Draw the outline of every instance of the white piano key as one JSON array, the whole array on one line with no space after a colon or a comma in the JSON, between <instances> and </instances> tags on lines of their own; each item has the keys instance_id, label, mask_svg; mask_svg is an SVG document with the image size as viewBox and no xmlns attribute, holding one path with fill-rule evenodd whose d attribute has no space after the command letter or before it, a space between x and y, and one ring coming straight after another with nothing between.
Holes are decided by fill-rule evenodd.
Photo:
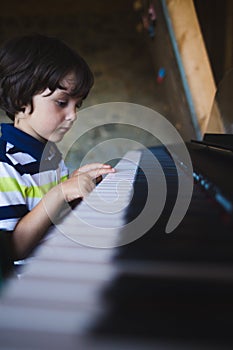
<instances>
[{"instance_id":1,"label":"white piano key","mask_svg":"<svg viewBox=\"0 0 233 350\"><path fill-rule=\"evenodd\" d=\"M7 305L1 304L0 325L1 332L6 329L27 331L30 332L30 331L59 333L72 335L73 334L83 334L86 330L91 321L93 314L86 310L82 310L79 308L74 308L73 310L44 308L28 307L23 306Z\"/></svg>"},{"instance_id":2,"label":"white piano key","mask_svg":"<svg viewBox=\"0 0 233 350\"><path fill-rule=\"evenodd\" d=\"M21 303L27 304L29 301L35 305L38 303L41 305L45 304L46 305L65 305L66 309L69 305L72 307L76 306L88 308L98 307L98 301L101 283L96 283L81 281L66 281L62 284L60 280L42 279L36 279L25 278L17 283L10 283L5 293L7 292L7 303L14 305Z\"/></svg>"},{"instance_id":3,"label":"white piano key","mask_svg":"<svg viewBox=\"0 0 233 350\"><path fill-rule=\"evenodd\" d=\"M35 258L38 262L39 259L48 259L61 261L66 260L64 261L69 261L75 263L81 262L104 263L110 263L113 255L112 249L88 248L84 247L79 247L77 243L73 243L75 244L71 248L71 246L66 247L66 246L53 245L49 246L44 246Z\"/></svg>"},{"instance_id":4,"label":"white piano key","mask_svg":"<svg viewBox=\"0 0 233 350\"><path fill-rule=\"evenodd\" d=\"M115 276L116 271L112 265L108 264L94 264L81 262L75 263L70 262L58 261L57 260L55 264L52 260L41 260L37 262L35 261L28 265L25 275L30 276L47 278L56 279L60 279L64 281L67 279L72 280L84 279L85 280L100 281L98 280L106 281L111 279L111 276Z\"/></svg>"}]
</instances>

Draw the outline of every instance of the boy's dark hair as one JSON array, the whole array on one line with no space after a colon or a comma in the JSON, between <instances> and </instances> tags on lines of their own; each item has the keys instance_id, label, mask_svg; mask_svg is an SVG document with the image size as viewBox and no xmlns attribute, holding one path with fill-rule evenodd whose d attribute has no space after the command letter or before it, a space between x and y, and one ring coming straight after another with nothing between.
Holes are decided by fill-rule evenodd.
<instances>
[{"instance_id":1,"label":"boy's dark hair","mask_svg":"<svg viewBox=\"0 0 233 350\"><path fill-rule=\"evenodd\" d=\"M58 39L36 34L37 35L25 36L12 39L0 48L0 106L13 121L15 114L23 110L23 106L31 105L31 114L33 111L32 97L48 88L53 92L60 87L60 83L67 74L74 72L76 79L76 85L72 91L72 96L85 98L93 84L93 75L87 64L81 56Z\"/></svg>"}]
</instances>

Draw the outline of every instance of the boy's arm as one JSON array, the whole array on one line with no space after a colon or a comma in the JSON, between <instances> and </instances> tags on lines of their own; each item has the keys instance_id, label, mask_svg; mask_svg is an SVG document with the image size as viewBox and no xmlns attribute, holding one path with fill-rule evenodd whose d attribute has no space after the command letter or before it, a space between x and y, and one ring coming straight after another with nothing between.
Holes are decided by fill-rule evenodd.
<instances>
[{"instance_id":1,"label":"boy's arm","mask_svg":"<svg viewBox=\"0 0 233 350\"><path fill-rule=\"evenodd\" d=\"M76 199L85 197L87 195L92 191L95 186L94 180L100 176L116 171L109 166L101 164L90 165L86 172L80 172L78 171L73 173L71 178L52 188L34 208L17 223L13 233L13 242L16 256L15 259L21 259L26 257L30 252L40 241L48 230L51 224L56 218L64 207L65 203L70 202Z\"/></svg>"},{"instance_id":2,"label":"boy's arm","mask_svg":"<svg viewBox=\"0 0 233 350\"><path fill-rule=\"evenodd\" d=\"M35 207L18 222L13 232L13 242L15 255L14 260L26 258L31 251L40 241L46 233L51 225L53 220L58 214L62 207L64 203L64 197L61 189L58 185L51 189Z\"/></svg>"}]
</instances>

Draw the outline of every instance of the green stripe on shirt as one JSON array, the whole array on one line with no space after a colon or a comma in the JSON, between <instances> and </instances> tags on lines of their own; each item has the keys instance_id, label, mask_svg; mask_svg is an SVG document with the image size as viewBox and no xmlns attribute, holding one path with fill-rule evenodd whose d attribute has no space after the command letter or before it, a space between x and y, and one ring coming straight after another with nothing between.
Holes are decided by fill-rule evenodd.
<instances>
[{"instance_id":1,"label":"green stripe on shirt","mask_svg":"<svg viewBox=\"0 0 233 350\"><path fill-rule=\"evenodd\" d=\"M56 181L50 182L50 183L39 186L28 186L20 184L15 178L8 177L4 177L0 179L0 192L20 192L23 196L25 198L29 197L30 198L41 198L52 188L57 184ZM65 181L68 177L68 175L64 175L66 176L61 177L60 181L62 182Z\"/></svg>"}]
</instances>

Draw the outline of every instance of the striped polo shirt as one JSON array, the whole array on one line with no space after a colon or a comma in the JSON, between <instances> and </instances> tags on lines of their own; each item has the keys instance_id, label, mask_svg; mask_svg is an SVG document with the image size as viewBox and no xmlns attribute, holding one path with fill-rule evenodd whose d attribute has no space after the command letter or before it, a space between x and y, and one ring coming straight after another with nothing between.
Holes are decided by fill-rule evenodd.
<instances>
[{"instance_id":1,"label":"striped polo shirt","mask_svg":"<svg viewBox=\"0 0 233 350\"><path fill-rule=\"evenodd\" d=\"M49 141L45 144L13 126L13 124L1 124L2 135L0 139L0 229L13 230L18 220L28 213L41 199L49 189L68 178L68 170L56 145Z\"/></svg>"}]
</instances>

